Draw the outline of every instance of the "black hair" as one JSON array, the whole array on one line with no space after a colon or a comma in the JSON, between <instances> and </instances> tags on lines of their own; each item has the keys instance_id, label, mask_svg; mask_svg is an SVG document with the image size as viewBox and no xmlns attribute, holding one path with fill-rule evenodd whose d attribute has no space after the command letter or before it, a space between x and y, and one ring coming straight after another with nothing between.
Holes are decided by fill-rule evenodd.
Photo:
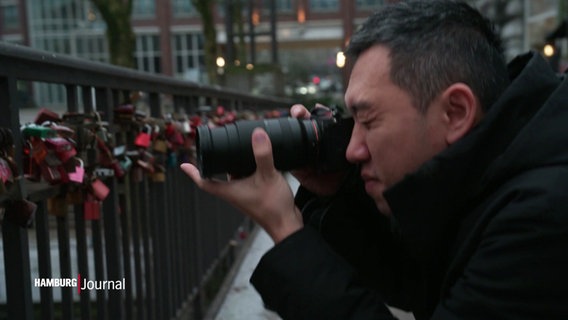
<instances>
[{"instance_id":1,"label":"black hair","mask_svg":"<svg viewBox=\"0 0 568 320\"><path fill-rule=\"evenodd\" d=\"M478 98L484 111L494 103L510 82L500 39L491 23L476 10L463 1L435 0L422 1L416 0L407 0L386 5L370 17L351 38L347 51L348 57L357 59L362 52L375 45L382 45L390 49L391 66L390 79L397 85L410 94L416 107L423 113L438 94L453 83L460 82L467 84Z\"/></svg>"}]
</instances>

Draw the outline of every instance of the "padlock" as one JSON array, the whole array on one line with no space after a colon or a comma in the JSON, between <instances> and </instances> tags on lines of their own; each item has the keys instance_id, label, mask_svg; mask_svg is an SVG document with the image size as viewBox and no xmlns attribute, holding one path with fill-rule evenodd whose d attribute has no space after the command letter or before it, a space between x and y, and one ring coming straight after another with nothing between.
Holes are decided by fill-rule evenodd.
<instances>
[{"instance_id":1,"label":"padlock","mask_svg":"<svg viewBox=\"0 0 568 320\"><path fill-rule=\"evenodd\" d=\"M21 199L17 200L13 200L5 202L5 221L9 221L9 222L24 228L28 228L32 226L37 206L35 203L25 199Z\"/></svg>"},{"instance_id":2,"label":"padlock","mask_svg":"<svg viewBox=\"0 0 568 320\"><path fill-rule=\"evenodd\" d=\"M72 182L79 183L77 184L82 184L84 180L85 169L84 168L84 164L83 160L79 158L75 158L77 163L75 166L74 172L72 172L68 173L69 179Z\"/></svg>"},{"instance_id":3,"label":"padlock","mask_svg":"<svg viewBox=\"0 0 568 320\"><path fill-rule=\"evenodd\" d=\"M46 147L41 139L31 138L30 141L30 148L31 156L35 161L38 165L39 164L44 160L47 155L48 151Z\"/></svg>"},{"instance_id":4,"label":"padlock","mask_svg":"<svg viewBox=\"0 0 568 320\"><path fill-rule=\"evenodd\" d=\"M61 165L56 167L60 174L61 179L60 183L65 184L69 183L70 182L68 173L64 165Z\"/></svg>"},{"instance_id":5,"label":"padlock","mask_svg":"<svg viewBox=\"0 0 568 320\"><path fill-rule=\"evenodd\" d=\"M96 199L97 199L101 201L105 199L108 195L110 191L110 190L106 184L104 184L104 182L99 179L95 179L91 182L90 187L92 195L96 197Z\"/></svg>"},{"instance_id":6,"label":"padlock","mask_svg":"<svg viewBox=\"0 0 568 320\"><path fill-rule=\"evenodd\" d=\"M63 162L58 158L53 150L48 150L44 159L40 164L45 164L49 166L54 167L61 165L62 165Z\"/></svg>"},{"instance_id":7,"label":"padlock","mask_svg":"<svg viewBox=\"0 0 568 320\"><path fill-rule=\"evenodd\" d=\"M41 171L41 175L44 179L46 181L50 184L53 185L58 184L62 182L62 178L61 173L58 168L58 166L50 166L45 163L40 164Z\"/></svg>"},{"instance_id":8,"label":"padlock","mask_svg":"<svg viewBox=\"0 0 568 320\"><path fill-rule=\"evenodd\" d=\"M40 138L43 139L51 137L54 137L56 132L52 129L48 127L43 126L34 124L27 124L23 127L22 132L22 134L26 139L30 137Z\"/></svg>"},{"instance_id":9,"label":"padlock","mask_svg":"<svg viewBox=\"0 0 568 320\"><path fill-rule=\"evenodd\" d=\"M152 130L150 125L146 124L139 134L137 136L135 140L135 145L138 147L143 148L147 148L150 146L151 142L151 136Z\"/></svg>"},{"instance_id":10,"label":"padlock","mask_svg":"<svg viewBox=\"0 0 568 320\"><path fill-rule=\"evenodd\" d=\"M126 155L126 146L124 145L120 145L122 146L117 146L113 148L113 156L117 158L118 158L122 157Z\"/></svg>"},{"instance_id":11,"label":"padlock","mask_svg":"<svg viewBox=\"0 0 568 320\"><path fill-rule=\"evenodd\" d=\"M166 140L161 138L159 138L153 141L153 149L155 152L162 153L166 153L168 149L168 144Z\"/></svg>"},{"instance_id":12,"label":"padlock","mask_svg":"<svg viewBox=\"0 0 568 320\"><path fill-rule=\"evenodd\" d=\"M3 185L4 184L12 183L14 178L13 172L9 162L2 157L0 157L0 179Z\"/></svg>"},{"instance_id":13,"label":"padlock","mask_svg":"<svg viewBox=\"0 0 568 320\"><path fill-rule=\"evenodd\" d=\"M99 112L95 112L96 117L97 121L97 127L95 133L99 139L101 139L104 143L108 143L110 141L111 137L109 132L107 128L108 126L108 122L103 122L102 120Z\"/></svg>"},{"instance_id":14,"label":"padlock","mask_svg":"<svg viewBox=\"0 0 568 320\"><path fill-rule=\"evenodd\" d=\"M67 201L67 196L65 195L57 195L59 196L52 197L47 199L47 209L49 214L59 217L64 217L68 212L69 208L69 204Z\"/></svg>"},{"instance_id":15,"label":"padlock","mask_svg":"<svg viewBox=\"0 0 568 320\"><path fill-rule=\"evenodd\" d=\"M66 193L66 199L69 204L76 205L83 204L85 200L85 189L81 187L80 187L70 190Z\"/></svg>"},{"instance_id":16,"label":"padlock","mask_svg":"<svg viewBox=\"0 0 568 320\"><path fill-rule=\"evenodd\" d=\"M85 221L86 220L98 220L100 219L101 211L101 203L92 195L87 193L86 198L84 204L84 208L83 212Z\"/></svg>"},{"instance_id":17,"label":"padlock","mask_svg":"<svg viewBox=\"0 0 568 320\"><path fill-rule=\"evenodd\" d=\"M140 159L136 162L138 166L138 167L142 168L145 172L149 173L153 173L155 170L154 171L154 166L150 163Z\"/></svg>"},{"instance_id":18,"label":"padlock","mask_svg":"<svg viewBox=\"0 0 568 320\"><path fill-rule=\"evenodd\" d=\"M181 132L177 131L172 135L171 142L178 147L183 146L185 143L184 136Z\"/></svg>"},{"instance_id":19,"label":"padlock","mask_svg":"<svg viewBox=\"0 0 568 320\"><path fill-rule=\"evenodd\" d=\"M111 165L114 160L114 156L113 154L107 145L103 140L98 137L96 137L97 142L98 158L99 163L103 166L107 167L111 166Z\"/></svg>"},{"instance_id":20,"label":"padlock","mask_svg":"<svg viewBox=\"0 0 568 320\"><path fill-rule=\"evenodd\" d=\"M120 165L124 172L128 172L132 166L132 161L129 156L124 156L122 160L119 161Z\"/></svg>"},{"instance_id":21,"label":"padlock","mask_svg":"<svg viewBox=\"0 0 568 320\"><path fill-rule=\"evenodd\" d=\"M153 182L159 182L157 183L165 182L166 180L165 167L161 165L157 164L155 166L154 164L155 170L152 174L151 172L151 178Z\"/></svg>"},{"instance_id":22,"label":"padlock","mask_svg":"<svg viewBox=\"0 0 568 320\"><path fill-rule=\"evenodd\" d=\"M96 168L93 172L96 177L103 178L107 178L115 176L115 173L113 169L111 168Z\"/></svg>"},{"instance_id":23,"label":"padlock","mask_svg":"<svg viewBox=\"0 0 568 320\"><path fill-rule=\"evenodd\" d=\"M67 139L60 137L56 137L54 138L49 138L44 141L46 148L53 151L55 155L60 161L64 163L77 154L75 147L73 143Z\"/></svg>"},{"instance_id":24,"label":"padlock","mask_svg":"<svg viewBox=\"0 0 568 320\"><path fill-rule=\"evenodd\" d=\"M178 160L177 153L175 152L169 152L167 158L166 163L167 167L173 168L178 166Z\"/></svg>"},{"instance_id":25,"label":"padlock","mask_svg":"<svg viewBox=\"0 0 568 320\"><path fill-rule=\"evenodd\" d=\"M115 177L120 179L120 178L124 177L125 173L126 173L118 160L114 159L112 163L111 164L111 168L114 172L114 175Z\"/></svg>"},{"instance_id":26,"label":"padlock","mask_svg":"<svg viewBox=\"0 0 568 320\"><path fill-rule=\"evenodd\" d=\"M165 172L155 171L157 172L152 173L151 176L152 182L157 183L162 183L166 181L166 177Z\"/></svg>"},{"instance_id":27,"label":"padlock","mask_svg":"<svg viewBox=\"0 0 568 320\"><path fill-rule=\"evenodd\" d=\"M34 121L35 124L40 125L47 121L52 122L60 122L61 120L60 115L55 112L46 108L41 108L38 112Z\"/></svg>"}]
</instances>

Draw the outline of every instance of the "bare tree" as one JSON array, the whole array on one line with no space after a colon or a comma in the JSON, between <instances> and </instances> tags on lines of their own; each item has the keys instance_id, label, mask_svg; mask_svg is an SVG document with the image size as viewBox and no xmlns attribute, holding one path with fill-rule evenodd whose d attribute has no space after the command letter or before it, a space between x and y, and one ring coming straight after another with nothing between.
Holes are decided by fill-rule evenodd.
<instances>
[{"instance_id":1,"label":"bare tree","mask_svg":"<svg viewBox=\"0 0 568 320\"><path fill-rule=\"evenodd\" d=\"M110 60L111 64L132 68L134 67L134 52L136 39L131 22L133 0L91 0L100 13L107 26L106 34L110 55Z\"/></svg>"},{"instance_id":2,"label":"bare tree","mask_svg":"<svg viewBox=\"0 0 568 320\"><path fill-rule=\"evenodd\" d=\"M205 64L210 83L214 84L218 82L216 70L216 58L218 54L217 49L216 34L215 23L213 13L213 9L216 1L212 0L191 0L193 5L199 13L201 17L203 30L204 40Z\"/></svg>"}]
</instances>

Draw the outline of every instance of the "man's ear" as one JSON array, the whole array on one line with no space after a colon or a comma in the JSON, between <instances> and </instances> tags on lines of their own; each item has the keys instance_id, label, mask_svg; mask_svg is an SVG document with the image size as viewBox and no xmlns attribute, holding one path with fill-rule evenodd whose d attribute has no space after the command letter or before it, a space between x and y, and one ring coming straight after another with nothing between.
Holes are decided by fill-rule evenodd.
<instances>
[{"instance_id":1,"label":"man's ear","mask_svg":"<svg viewBox=\"0 0 568 320\"><path fill-rule=\"evenodd\" d=\"M481 107L477 98L474 94L470 87L463 83L455 83L447 88L441 95L441 100L444 106L444 115L447 126L446 136L445 138L448 145L452 144L461 138L475 126L481 117L482 112Z\"/></svg>"}]
</instances>

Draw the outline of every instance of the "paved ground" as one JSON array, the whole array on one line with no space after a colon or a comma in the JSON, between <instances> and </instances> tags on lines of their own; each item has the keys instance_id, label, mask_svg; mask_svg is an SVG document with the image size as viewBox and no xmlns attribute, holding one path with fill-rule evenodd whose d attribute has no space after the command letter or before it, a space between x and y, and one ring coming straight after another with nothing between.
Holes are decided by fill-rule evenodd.
<instances>
[{"instance_id":1,"label":"paved ground","mask_svg":"<svg viewBox=\"0 0 568 320\"><path fill-rule=\"evenodd\" d=\"M264 253L273 246L273 242L264 231L260 230L252 235L254 238L249 250L238 271L221 307L215 319L218 320L272 320L281 319L277 315L265 309L259 295L249 282L250 277L259 260Z\"/></svg>"}]
</instances>

